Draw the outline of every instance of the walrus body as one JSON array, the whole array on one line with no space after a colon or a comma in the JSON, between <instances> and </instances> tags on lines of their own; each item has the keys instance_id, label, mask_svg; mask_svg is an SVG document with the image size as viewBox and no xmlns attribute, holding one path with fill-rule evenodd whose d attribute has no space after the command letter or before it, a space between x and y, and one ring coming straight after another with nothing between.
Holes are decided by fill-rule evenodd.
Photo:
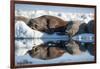
<instances>
[{"instance_id":1,"label":"walrus body","mask_svg":"<svg viewBox=\"0 0 100 69\"><path fill-rule=\"evenodd\" d=\"M85 23L80 23L80 21L69 21L67 26L66 29L66 33L70 35L70 36L74 36L76 33L81 32L83 33L83 31L85 27ZM80 31L79 32L79 30L80 30Z\"/></svg>"},{"instance_id":2,"label":"walrus body","mask_svg":"<svg viewBox=\"0 0 100 69\"><path fill-rule=\"evenodd\" d=\"M35 30L36 30L48 33L51 34L49 33L60 32L65 32L65 30L67 23L63 20L57 17L48 15L43 15L45 16L41 16L37 18L31 19L29 21L27 25L31 28Z\"/></svg>"}]
</instances>

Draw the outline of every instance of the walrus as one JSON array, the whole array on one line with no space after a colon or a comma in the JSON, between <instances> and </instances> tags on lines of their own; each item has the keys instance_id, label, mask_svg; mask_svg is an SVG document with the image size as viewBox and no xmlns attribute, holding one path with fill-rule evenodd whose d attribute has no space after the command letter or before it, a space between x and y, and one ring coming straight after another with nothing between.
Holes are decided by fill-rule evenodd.
<instances>
[{"instance_id":1,"label":"walrus","mask_svg":"<svg viewBox=\"0 0 100 69\"><path fill-rule=\"evenodd\" d=\"M49 47L51 44L45 45L47 44L41 44L37 46L35 46L30 50L27 52L32 58L36 58L44 60L56 58L61 56L65 53L65 49L64 51L63 49L56 46L56 44L52 44L52 45L53 46Z\"/></svg>"},{"instance_id":2,"label":"walrus","mask_svg":"<svg viewBox=\"0 0 100 69\"><path fill-rule=\"evenodd\" d=\"M67 22L55 16L48 15L44 15L39 17L32 19L31 18L27 24L29 27L35 30L42 31L40 32L45 32L49 34L51 34L55 32L65 32L66 27L67 23Z\"/></svg>"},{"instance_id":3,"label":"walrus","mask_svg":"<svg viewBox=\"0 0 100 69\"><path fill-rule=\"evenodd\" d=\"M85 33L86 31L86 23L81 23L81 22L77 20L78 21L69 21L66 27L66 31L65 31L67 35L69 35L71 37L78 34Z\"/></svg>"}]
</instances>

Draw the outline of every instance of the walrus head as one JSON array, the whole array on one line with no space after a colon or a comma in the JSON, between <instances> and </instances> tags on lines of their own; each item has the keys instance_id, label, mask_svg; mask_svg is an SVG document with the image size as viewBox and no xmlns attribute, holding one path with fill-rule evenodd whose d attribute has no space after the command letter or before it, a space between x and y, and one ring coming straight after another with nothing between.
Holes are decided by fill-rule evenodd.
<instances>
[{"instance_id":1,"label":"walrus head","mask_svg":"<svg viewBox=\"0 0 100 69\"><path fill-rule=\"evenodd\" d=\"M32 29L34 30L43 31L47 30L47 25L46 27L47 24L45 19L37 18L33 19L30 19L27 25Z\"/></svg>"},{"instance_id":2,"label":"walrus head","mask_svg":"<svg viewBox=\"0 0 100 69\"><path fill-rule=\"evenodd\" d=\"M47 55L47 47L45 47L41 45L39 46L35 46L30 50L27 52L31 57L41 59L46 59Z\"/></svg>"}]
</instances>

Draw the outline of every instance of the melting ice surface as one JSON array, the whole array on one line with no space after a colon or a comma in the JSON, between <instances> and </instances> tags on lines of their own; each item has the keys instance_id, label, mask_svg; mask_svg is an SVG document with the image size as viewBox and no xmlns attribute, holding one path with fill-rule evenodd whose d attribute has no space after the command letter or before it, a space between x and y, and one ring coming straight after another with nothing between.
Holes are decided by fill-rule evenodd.
<instances>
[{"instance_id":1,"label":"melting ice surface","mask_svg":"<svg viewBox=\"0 0 100 69\"><path fill-rule=\"evenodd\" d=\"M65 53L60 57L53 59L48 60L44 60L33 58L32 58L27 54L25 54L26 52L32 48L32 47L40 44L43 43L50 41L55 41L64 39L62 40L68 40L68 37L64 35L60 36L62 35L57 35L56 33L51 35L49 35L45 33L40 32L35 30L30 29L23 21L17 21L15 25L15 38L17 38L15 41L15 63L18 64L44 64L59 63L74 62L89 61L94 61L94 56L91 55L87 52L89 51L84 52L80 55L71 55L67 53ZM40 37L49 38L47 39L41 39L43 40L39 39L34 39L34 37L37 38L42 38ZM25 38L30 38L28 39ZM20 38L22 39L19 39ZM26 39L23 39L24 38ZM33 39L30 39L31 38Z\"/></svg>"}]
</instances>

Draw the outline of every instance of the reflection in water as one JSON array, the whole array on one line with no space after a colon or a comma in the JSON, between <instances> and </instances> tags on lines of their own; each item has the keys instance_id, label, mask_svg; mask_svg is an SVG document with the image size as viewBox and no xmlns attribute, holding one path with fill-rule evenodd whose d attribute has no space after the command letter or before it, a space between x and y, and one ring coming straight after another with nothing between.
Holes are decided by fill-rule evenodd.
<instances>
[{"instance_id":1,"label":"reflection in water","mask_svg":"<svg viewBox=\"0 0 100 69\"><path fill-rule=\"evenodd\" d=\"M61 43L47 42L48 43L41 44L37 46L32 48L32 49L28 51L29 55L34 58L45 59L43 60L48 59L56 58L62 56L65 52L64 47L63 49L63 44Z\"/></svg>"},{"instance_id":2,"label":"reflection in water","mask_svg":"<svg viewBox=\"0 0 100 69\"><path fill-rule=\"evenodd\" d=\"M91 54L93 55L93 51L91 51L91 49L93 50L93 44L87 43L86 43L83 45L80 43L73 41L68 42L64 41L59 41L55 42L51 41L53 42L49 42L42 44L38 45L34 47L30 50L28 52L30 56L34 58L45 59L50 59L55 58L60 56L66 52L70 54L75 54L73 55L78 54L80 54L85 51L88 50L90 53ZM91 47L90 49L89 47L90 45ZM86 46L87 44L87 48Z\"/></svg>"},{"instance_id":3,"label":"reflection in water","mask_svg":"<svg viewBox=\"0 0 100 69\"><path fill-rule=\"evenodd\" d=\"M73 37L72 38L72 39L80 42L89 43L93 43L94 41L94 34L86 33L82 34L80 34Z\"/></svg>"},{"instance_id":4,"label":"reflection in water","mask_svg":"<svg viewBox=\"0 0 100 69\"><path fill-rule=\"evenodd\" d=\"M32 38L16 38L15 43L15 48L16 46L15 50L15 54L18 56L22 55L26 55L24 54L27 53L33 58L46 59L51 59L56 58L61 56L66 52L70 54L75 54L73 55L78 54L82 54L80 53L87 51L88 49L88 52L92 55L94 55L94 50L93 52L94 48L94 44L92 40L90 39L92 41L85 41L84 43L84 41L85 40L79 38L80 41L78 41L78 39L76 41L74 40L69 40L67 36L66 38L62 38L62 39L60 38L56 38L54 39L52 38L47 39L43 38L45 39L34 38L36 39ZM83 34L82 37L85 37L86 35L84 36ZM83 40L83 42L82 41L82 40Z\"/></svg>"},{"instance_id":5,"label":"reflection in water","mask_svg":"<svg viewBox=\"0 0 100 69\"><path fill-rule=\"evenodd\" d=\"M20 56L25 54L28 50L32 49L33 46L38 46L36 45L44 44L48 42L56 42L54 43L61 41L68 41L68 37L66 36L59 36L61 37L56 37L52 38L54 37L50 38L40 38L42 39L38 38L15 38L15 55L16 55Z\"/></svg>"}]
</instances>

